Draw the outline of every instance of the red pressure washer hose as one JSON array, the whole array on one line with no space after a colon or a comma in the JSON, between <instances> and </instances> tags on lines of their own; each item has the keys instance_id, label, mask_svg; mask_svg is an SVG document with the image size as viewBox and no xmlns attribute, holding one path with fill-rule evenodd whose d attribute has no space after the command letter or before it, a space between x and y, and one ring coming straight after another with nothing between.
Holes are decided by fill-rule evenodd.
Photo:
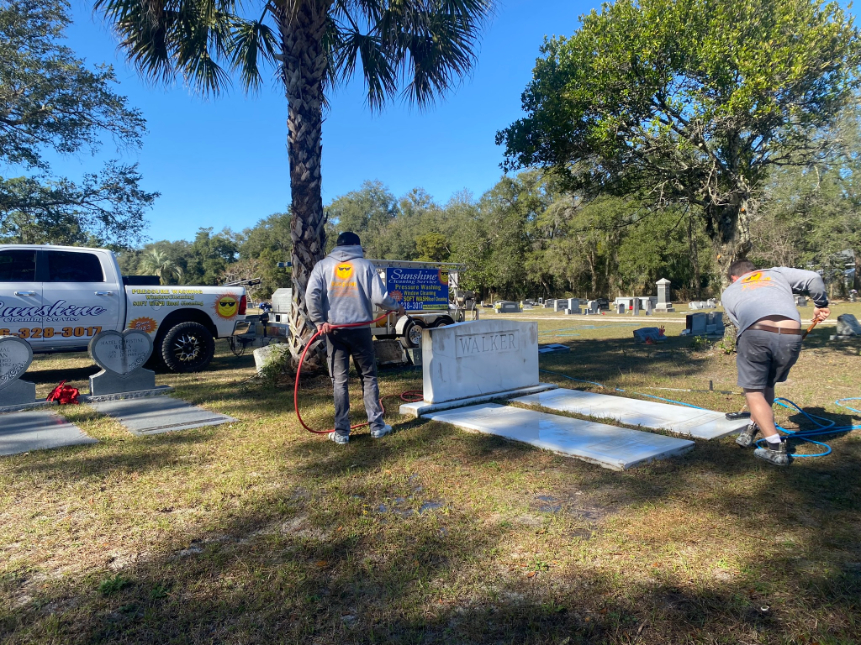
<instances>
[{"instance_id":1,"label":"red pressure washer hose","mask_svg":"<svg viewBox=\"0 0 861 645\"><path fill-rule=\"evenodd\" d=\"M315 434L331 434L335 429L323 430L315 430L306 425L301 416L298 401L298 395L301 369L308 351L318 337L322 335L322 332L317 331L308 342L300 357L297 370L294 387L294 407L297 418L304 429ZM387 317L389 313L385 313L376 319L369 322L364 322L335 325L330 325L333 329L352 328L365 326L375 324L381 321ZM401 399L408 402L422 401L423 393L419 391L407 391L400 395ZM351 430L363 427L370 424L367 422L350 426ZM380 401L382 407L382 399Z\"/></svg>"}]
</instances>

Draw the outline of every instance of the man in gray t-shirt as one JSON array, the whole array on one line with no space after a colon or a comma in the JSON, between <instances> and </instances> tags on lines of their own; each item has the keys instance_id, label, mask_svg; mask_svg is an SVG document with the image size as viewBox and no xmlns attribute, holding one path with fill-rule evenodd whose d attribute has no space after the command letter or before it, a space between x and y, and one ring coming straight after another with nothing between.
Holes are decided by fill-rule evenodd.
<instances>
[{"instance_id":1,"label":"man in gray t-shirt","mask_svg":"<svg viewBox=\"0 0 861 645\"><path fill-rule=\"evenodd\" d=\"M730 265L729 274L732 284L722 293L722 305L738 331L737 352L738 385L743 388L747 404L751 412L752 422L737 439L737 443L745 447L751 445L758 430L762 431L766 442L765 447L755 449L755 456L778 465L788 465L791 460L784 439L779 435L775 426L772 407L775 397L774 388L776 383L785 381L800 352L802 336L801 320L792 294L807 292L815 303L813 319L820 323L830 315L823 279L815 272L782 267L758 270L748 260L740 260Z\"/></svg>"}]
</instances>

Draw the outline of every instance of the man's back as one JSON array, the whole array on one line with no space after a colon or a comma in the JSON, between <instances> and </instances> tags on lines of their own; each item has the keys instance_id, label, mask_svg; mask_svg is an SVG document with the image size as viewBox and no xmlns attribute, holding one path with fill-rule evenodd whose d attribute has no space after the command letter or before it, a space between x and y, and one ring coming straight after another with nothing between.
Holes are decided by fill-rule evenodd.
<instances>
[{"instance_id":1,"label":"man's back","mask_svg":"<svg viewBox=\"0 0 861 645\"><path fill-rule=\"evenodd\" d=\"M821 276L811 271L781 267L775 267L770 269L757 270L741 276L722 293L721 303L740 334L753 324L764 318L781 317L793 320L800 324L801 320L792 293L809 292L811 297L818 306L825 306L827 301Z\"/></svg>"},{"instance_id":2,"label":"man's back","mask_svg":"<svg viewBox=\"0 0 861 645\"><path fill-rule=\"evenodd\" d=\"M364 258L362 247L358 245L338 246L325 258L316 264L311 274L306 294L306 300L311 321L318 326L324 322L335 324L343 324L369 321L373 319L373 306L379 305L387 309L396 309L397 305L387 294L373 264Z\"/></svg>"}]
</instances>

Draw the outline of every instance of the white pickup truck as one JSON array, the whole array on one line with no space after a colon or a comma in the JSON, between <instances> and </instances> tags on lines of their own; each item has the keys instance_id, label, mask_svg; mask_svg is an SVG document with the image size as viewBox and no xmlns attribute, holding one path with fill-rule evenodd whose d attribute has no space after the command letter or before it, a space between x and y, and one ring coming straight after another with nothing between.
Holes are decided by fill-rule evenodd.
<instances>
[{"instance_id":1,"label":"white pickup truck","mask_svg":"<svg viewBox=\"0 0 861 645\"><path fill-rule=\"evenodd\" d=\"M237 323L245 319L247 301L244 287L161 286L156 279L139 276L122 276L114 252L102 249L40 245L0 245L0 335L14 335L28 341L35 352L81 351L86 349L91 337L104 330L140 329L151 335L154 343L153 359L175 372L197 372L208 365L214 354L214 339L232 335Z\"/></svg>"}]
</instances>

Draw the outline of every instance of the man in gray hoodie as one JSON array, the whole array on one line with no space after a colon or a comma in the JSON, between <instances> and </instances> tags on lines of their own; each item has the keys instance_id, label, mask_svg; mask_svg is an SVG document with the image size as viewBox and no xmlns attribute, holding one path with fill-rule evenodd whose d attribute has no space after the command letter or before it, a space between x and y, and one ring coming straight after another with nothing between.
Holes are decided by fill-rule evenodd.
<instances>
[{"instance_id":1,"label":"man in gray hoodie","mask_svg":"<svg viewBox=\"0 0 861 645\"><path fill-rule=\"evenodd\" d=\"M775 396L774 388L776 383L786 381L790 370L799 357L802 338L801 319L792 294L807 292L815 303L813 319L821 323L830 313L823 280L819 274L811 271L782 267L759 270L748 260L738 260L729 267L729 276L732 283L722 294L722 305L738 332L737 357L738 384L744 391L752 422L736 440L743 448L753 444L756 433L761 429L765 440L765 447L755 449L755 456L777 465L788 465L791 460L785 441L779 434L775 426L772 407Z\"/></svg>"},{"instance_id":2,"label":"man in gray hoodie","mask_svg":"<svg viewBox=\"0 0 861 645\"><path fill-rule=\"evenodd\" d=\"M325 258L314 266L306 290L306 303L311 321L326 336L329 371L333 382L335 410L335 430L329 437L338 444L348 444L350 435L348 377L350 355L363 384L363 398L372 437L379 438L390 433L392 428L384 423L378 388L376 363L370 324L358 327L337 329L336 325L373 321L374 305L387 310L396 310L400 316L405 314L405 309L389 296L375 267L364 256L359 236L346 231L338 236L335 249Z\"/></svg>"}]
</instances>

